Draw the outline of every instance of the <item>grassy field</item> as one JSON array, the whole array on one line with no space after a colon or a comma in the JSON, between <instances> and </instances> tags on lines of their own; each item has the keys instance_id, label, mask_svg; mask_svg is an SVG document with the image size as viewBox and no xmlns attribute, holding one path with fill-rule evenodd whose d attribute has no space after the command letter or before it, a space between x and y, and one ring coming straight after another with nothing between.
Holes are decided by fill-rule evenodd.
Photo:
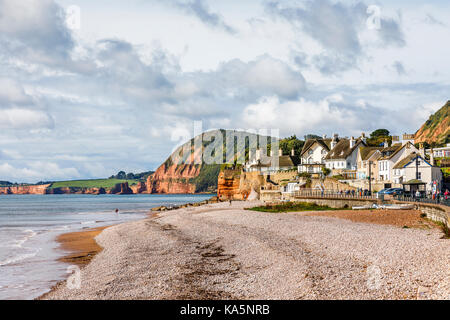
<instances>
[{"instance_id":1,"label":"grassy field","mask_svg":"<svg viewBox=\"0 0 450 320\"><path fill-rule=\"evenodd\" d=\"M263 212L270 212L274 213L285 212L291 212L314 211L326 211L341 210L326 206L322 206L315 204L311 203L299 202L289 202L284 204L274 205L270 205L250 208L246 210L249 210Z\"/></svg>"},{"instance_id":2,"label":"grassy field","mask_svg":"<svg viewBox=\"0 0 450 320\"><path fill-rule=\"evenodd\" d=\"M138 183L138 180L132 180L110 179L96 179L94 180L84 180L64 181L56 182L51 185L51 188L77 187L80 188L113 188L116 184L121 183L128 182L129 185L134 185Z\"/></svg>"}]
</instances>

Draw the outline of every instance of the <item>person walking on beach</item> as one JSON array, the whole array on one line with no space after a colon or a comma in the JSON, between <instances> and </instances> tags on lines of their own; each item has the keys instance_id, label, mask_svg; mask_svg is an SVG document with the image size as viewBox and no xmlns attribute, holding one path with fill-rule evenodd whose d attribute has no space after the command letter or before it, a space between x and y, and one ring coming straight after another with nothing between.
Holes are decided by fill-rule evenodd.
<instances>
[{"instance_id":1,"label":"person walking on beach","mask_svg":"<svg viewBox=\"0 0 450 320\"><path fill-rule=\"evenodd\" d=\"M232 200L230 198L229 203L229 205L232 206Z\"/></svg>"}]
</instances>

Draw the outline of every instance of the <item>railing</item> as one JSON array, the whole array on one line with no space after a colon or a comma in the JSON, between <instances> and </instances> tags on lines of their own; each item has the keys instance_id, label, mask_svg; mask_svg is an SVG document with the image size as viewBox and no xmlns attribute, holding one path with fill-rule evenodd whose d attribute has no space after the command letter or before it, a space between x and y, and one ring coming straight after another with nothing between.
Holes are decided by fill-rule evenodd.
<instances>
[{"instance_id":1,"label":"railing","mask_svg":"<svg viewBox=\"0 0 450 320\"><path fill-rule=\"evenodd\" d=\"M408 196L402 195L404 196L396 196L395 199L400 201L409 202L417 202L435 204L445 205L446 206L450 206L450 195L446 200L446 196L442 196L434 199L426 197L418 197Z\"/></svg>"},{"instance_id":2,"label":"railing","mask_svg":"<svg viewBox=\"0 0 450 320\"><path fill-rule=\"evenodd\" d=\"M376 200L377 198L374 194L370 195L370 193L366 191L367 192L350 191L324 190L325 191L317 190L306 189L304 190L296 191L292 193L292 196L297 197L302 197L325 198L334 198L351 199L372 200Z\"/></svg>"}]
</instances>

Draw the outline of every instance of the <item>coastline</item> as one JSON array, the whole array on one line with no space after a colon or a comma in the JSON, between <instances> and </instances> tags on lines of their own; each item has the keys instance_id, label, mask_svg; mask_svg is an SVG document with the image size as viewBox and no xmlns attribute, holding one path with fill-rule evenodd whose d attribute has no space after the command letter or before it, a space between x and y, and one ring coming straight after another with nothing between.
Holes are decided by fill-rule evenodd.
<instances>
[{"instance_id":1,"label":"coastline","mask_svg":"<svg viewBox=\"0 0 450 320\"><path fill-rule=\"evenodd\" d=\"M101 233L104 230L110 226L100 227L62 234L57 237L56 240L60 245L60 249L70 252L57 260L58 261L79 266L82 267L88 264L97 254L104 249L96 242L95 237Z\"/></svg>"},{"instance_id":2,"label":"coastline","mask_svg":"<svg viewBox=\"0 0 450 320\"><path fill-rule=\"evenodd\" d=\"M80 231L64 233L56 237L56 242L60 244L60 249L68 252L63 256L56 260L65 263L68 265L75 265L82 269L89 264L96 255L100 253L103 249L97 242L95 238L108 228L109 228L115 225L111 225L107 226L90 228ZM43 300L50 294L66 283L68 276L67 278L59 281L49 289L49 291L35 298L34 300Z\"/></svg>"},{"instance_id":3,"label":"coastline","mask_svg":"<svg viewBox=\"0 0 450 320\"><path fill-rule=\"evenodd\" d=\"M123 222L118 224L113 224L101 227L89 228L79 231L64 233L57 236L55 240L61 246L58 248L67 252L64 256L60 257L57 261L65 263L68 265L75 265L82 269L86 267L94 258L98 254L103 251L103 247L96 241L96 237L100 235L105 230L114 226L123 224L127 222ZM157 216L160 211L167 211L176 210L180 208L197 207L212 203L217 203L217 197L214 196L209 199L194 203L187 203L177 206L168 207L162 206L150 208L146 218L140 220L144 220L147 218L153 218ZM48 296L57 290L66 283L68 276L64 279L59 281L47 292L35 298L34 300L44 300ZM211 193L202 193L206 195Z\"/></svg>"},{"instance_id":4,"label":"coastline","mask_svg":"<svg viewBox=\"0 0 450 320\"><path fill-rule=\"evenodd\" d=\"M323 216L327 213L264 213L245 210L261 203L233 201L232 205L223 202L199 207L187 207L158 213L141 220L119 224L104 230L95 238L104 249L92 261L81 270L83 282L80 289L71 290L62 285L56 286L40 299L70 300L75 299L148 299L152 300L221 299L329 299L416 299L418 290L426 287L426 293L420 298L429 299L447 298L449 293L443 284L447 276L448 259L442 259L444 253L448 251L450 243L441 240L441 232L436 228L402 228L405 220L387 224L367 221L365 213L360 221L353 221L352 212L345 212L346 217ZM379 291L367 287L368 272L373 265L377 266L383 274L383 281ZM416 265L407 263L419 254L426 257ZM382 223L387 217L380 216Z\"/></svg>"}]
</instances>

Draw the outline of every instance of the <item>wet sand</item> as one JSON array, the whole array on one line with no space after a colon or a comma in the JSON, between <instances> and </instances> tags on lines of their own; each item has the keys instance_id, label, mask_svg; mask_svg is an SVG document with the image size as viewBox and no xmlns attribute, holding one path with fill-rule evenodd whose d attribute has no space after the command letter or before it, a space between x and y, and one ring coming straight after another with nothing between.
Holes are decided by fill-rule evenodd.
<instances>
[{"instance_id":1,"label":"wet sand","mask_svg":"<svg viewBox=\"0 0 450 320\"><path fill-rule=\"evenodd\" d=\"M95 241L95 237L108 227L99 227L99 228L84 230L86 231L75 232L63 234L57 237L57 241L60 243L62 251L63 250L71 252L58 260L70 264L78 265L80 268L86 265L93 259L95 255L102 251L102 247Z\"/></svg>"}]
</instances>

